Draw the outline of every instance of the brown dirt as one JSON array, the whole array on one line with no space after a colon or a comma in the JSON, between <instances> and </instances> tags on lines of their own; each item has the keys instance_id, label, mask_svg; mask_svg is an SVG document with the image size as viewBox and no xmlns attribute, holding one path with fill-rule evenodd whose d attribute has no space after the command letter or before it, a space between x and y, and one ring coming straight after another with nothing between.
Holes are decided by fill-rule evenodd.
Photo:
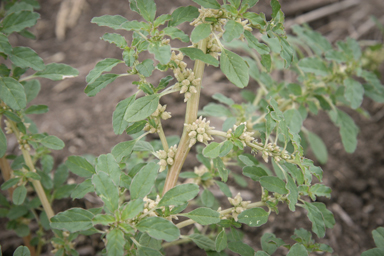
<instances>
[{"instance_id":1,"label":"brown dirt","mask_svg":"<svg viewBox=\"0 0 384 256\"><path fill-rule=\"evenodd\" d=\"M93 154L97 155L109 152L116 143L129 139L127 135L118 136L113 133L111 117L117 103L132 94L134 87L130 77L117 80L92 98L87 97L83 91L85 86L85 77L98 61L104 58L121 58L121 51L112 45L99 39L104 33L113 31L90 23L92 17L108 14L125 16L129 19L139 19L138 15L129 10L128 0L105 1L101 0L87 0L86 5L76 25L72 29L67 29L65 39L59 42L55 35L55 22L61 0L41 0L41 18L33 31L38 37L34 42L15 35L11 40L13 45L24 45L32 47L47 62L62 62L80 69L79 77L63 81L58 83L42 80L42 92L32 103L49 105L50 110L47 114L32 117L42 131L60 137L66 144L64 150L52 152L57 165L71 155ZM347 155L342 146L338 132L325 113L310 117L304 125L323 138L328 148L329 154L328 163L323 166L324 174L324 183L332 188L332 198L324 201L336 217L336 226L327 232L326 237L320 241L334 247L335 255L346 256L354 256L374 246L371 231L379 226L384 226L384 152L383 148L384 136L384 106L366 99L362 106L372 115L370 120L348 110L361 130L358 139L359 143L355 153ZM380 18L384 6L382 0L369 0L342 12L325 17L309 24L333 40L342 39L353 32L373 14ZM242 231L246 234L246 242L256 249L260 249L260 237L265 232L273 232L278 236L291 243L290 237L295 228L303 227L310 230L310 223L302 211L290 212L283 206L279 215L272 214L268 223L260 228L243 227ZM233 97L237 102L240 99L233 95L239 91L227 82L216 68L208 68L203 81L205 87L202 93L201 107L209 101L212 94L219 92ZM166 135L179 135L182 126L184 106L179 95L171 95L162 101L168 105L173 117L165 126ZM21 241L14 233L5 230L4 220L0 220L0 240L4 255L11 255L14 249ZM84 238L77 243L82 255L94 255L103 245L94 238ZM168 255L204 255L201 250L191 245L183 245L167 249ZM193 4L192 1L182 0L165 1L158 1L158 14L168 13L179 6ZM57 213L73 206L84 207L93 207L91 203L84 200L62 200L54 204L54 208ZM304 2L321 2L316 0L283 1L283 7L290 10L288 19L299 15L306 10L299 12L294 8ZM235 189L240 190L251 198L256 198L253 191L258 187L250 182L247 189L237 187L231 182ZM378 31L372 30L361 37L365 39L378 39ZM258 10L270 14L267 1L260 1ZM9 145L15 150L17 142L13 139L9 139ZM189 168L195 165L195 159L190 157ZM154 82L161 77L161 73L155 73ZM285 255L286 251L280 249L276 255ZM249 88L253 90L258 86L253 82ZM334 0L328 0L323 3L338 2ZM313 155L309 152L311 159Z\"/></svg>"}]
</instances>

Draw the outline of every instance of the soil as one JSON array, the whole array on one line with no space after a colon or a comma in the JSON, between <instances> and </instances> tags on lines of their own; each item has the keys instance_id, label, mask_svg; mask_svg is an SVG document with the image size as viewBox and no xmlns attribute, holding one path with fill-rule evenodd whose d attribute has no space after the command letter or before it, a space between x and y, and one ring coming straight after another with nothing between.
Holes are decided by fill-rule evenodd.
<instances>
[{"instance_id":1,"label":"soil","mask_svg":"<svg viewBox=\"0 0 384 256\"><path fill-rule=\"evenodd\" d=\"M99 60L106 58L121 58L121 50L99 39L106 32L114 32L110 29L90 23L92 17L106 15L122 15L131 20L140 18L137 14L129 10L128 0L87 0L74 27L67 29L65 39L59 41L55 34L56 19L63 0L41 0L41 19L31 31L37 36L37 40L27 40L19 36L12 36L11 41L12 45L30 46L44 59L46 64L52 62L62 62L79 69L80 74L77 78L56 82L41 79L42 91L32 104L44 104L49 106L50 112L40 116L32 116L41 131L60 137L67 144L63 150L53 152L56 165L65 161L68 156L88 154L97 155L109 153L112 147L122 141L129 139L128 135L114 135L112 127L111 117L117 103L132 94L135 88L132 84L134 78L128 77L119 79L101 91L97 96L90 98L84 92L86 76ZM354 256L374 246L371 230L384 225L384 131L384 106L365 99L362 106L372 117L366 118L352 111L346 110L353 117L360 129L357 148L354 154L347 154L342 146L338 130L331 122L327 114L322 112L315 116L310 116L305 123L306 127L320 136L324 140L329 152L328 162L321 166L324 171L324 183L333 189L331 199L321 199L334 214L336 221L335 227L327 231L325 238L316 240L330 245L334 250L334 255L347 256ZM355 6L313 21L309 25L326 36L333 42L358 32L358 28L368 20L370 15L376 15L379 19L383 14L384 2L380 0L366 0ZM246 242L256 250L260 250L260 238L264 232L273 232L288 243L294 243L290 238L296 227L310 229L311 225L303 211L291 212L283 205L278 215L272 214L268 223L258 228L242 227ZM237 88L228 82L216 68L208 67L203 80L204 88L202 92L201 107L208 103L212 94L220 92L233 98L236 102L240 102ZM170 95L163 99L173 117L170 122L165 122L166 135L180 135L183 122L184 105L182 95ZM281 1L283 11L287 9L287 20L292 19L322 5L339 2L335 0L293 0ZM14 250L22 241L14 232L5 230L5 219L0 219L0 242L4 255L11 255ZM104 247L97 237L81 237L76 243L80 255L94 255ZM90 198L81 200L59 200L53 205L56 213L71 207L94 207L99 204ZM166 251L168 255L205 255L203 251L191 244L170 247ZM158 14L169 13L177 7L195 3L187 0L157 1ZM248 188L240 188L231 179L229 184L234 192L241 191L244 197L256 200L259 195L257 186L248 180ZM383 40L377 29L373 29L362 35L360 39L369 40ZM260 1L255 11L270 14L269 1ZM197 164L196 158L190 156L184 169L188 170ZM8 141L12 151L17 152L16 140L10 137ZM157 81L163 76L158 71L150 81ZM248 88L254 91L257 87L256 82L252 82ZM285 255L286 251L279 249L275 255ZM49 255L49 248L44 248L44 255ZM124 72L124 69L117 67L115 72ZM314 159L313 154L308 151L308 157ZM129 33L123 33L129 41ZM76 176L70 176L78 182ZM228 203L222 197L223 204Z\"/></svg>"}]
</instances>

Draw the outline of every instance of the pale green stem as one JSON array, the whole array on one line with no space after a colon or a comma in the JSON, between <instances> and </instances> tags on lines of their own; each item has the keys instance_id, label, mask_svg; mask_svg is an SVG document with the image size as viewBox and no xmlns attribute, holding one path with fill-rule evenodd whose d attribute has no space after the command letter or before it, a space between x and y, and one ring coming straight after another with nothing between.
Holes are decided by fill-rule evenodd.
<instances>
[{"instance_id":1,"label":"pale green stem","mask_svg":"<svg viewBox=\"0 0 384 256\"><path fill-rule=\"evenodd\" d=\"M167 153L169 149L168 141L167 143L166 137L163 130L161 122L161 118L159 118L158 130L158 134L162 143L163 147L163 148Z\"/></svg>"},{"instance_id":2,"label":"pale green stem","mask_svg":"<svg viewBox=\"0 0 384 256\"><path fill-rule=\"evenodd\" d=\"M188 226L195 223L195 221L191 219L184 221L177 224L175 225L180 229L184 227ZM257 207L266 206L266 203L259 201L261 202L257 202L249 204L248 205L246 208L249 209ZM235 207L232 207L221 211L219 211L220 215L225 215L231 213L232 211Z\"/></svg>"}]
</instances>

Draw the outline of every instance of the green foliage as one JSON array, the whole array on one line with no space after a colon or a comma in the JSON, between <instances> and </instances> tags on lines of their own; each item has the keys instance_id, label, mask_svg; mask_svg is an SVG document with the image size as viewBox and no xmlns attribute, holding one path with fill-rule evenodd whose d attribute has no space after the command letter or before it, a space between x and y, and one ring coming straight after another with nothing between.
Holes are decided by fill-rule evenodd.
<instances>
[{"instance_id":1,"label":"green foliage","mask_svg":"<svg viewBox=\"0 0 384 256\"><path fill-rule=\"evenodd\" d=\"M249 11L259 0L230 0L221 5L217 0L194 0L202 9L191 6L178 7L173 13L156 16L156 4L154 0L130 0L130 9L143 17L140 21L131 21L119 15L107 15L93 18L91 23L133 33L130 41L118 33L105 33L101 39L117 46L122 51L121 59L107 58L98 62L86 77L85 93L91 97L120 77L134 76L137 92L119 102L112 116L113 129L116 135L126 133L133 138L116 144L110 152L97 157L81 156L69 156L64 165L59 166L52 177L50 173L55 167L49 150L61 150L65 145L59 138L44 133L39 135L25 115L46 113L49 107L43 105L29 105L41 89L38 77L55 81L77 76L79 72L66 64L46 64L31 48L10 45L8 37L11 33L27 34L25 29L34 25L40 16L32 11L38 2L26 0L7 5L0 24L0 55L9 62L0 65L0 115L7 119L7 131L16 133L24 156L12 156L13 178L2 184L2 190L13 188L12 205L0 196L0 216L6 216L11 220L9 226L20 236L29 235L30 231L23 221L31 218L36 208L41 212L40 201L48 202L65 197L80 198L94 191L104 207L92 209L72 208L49 217L46 207L40 215L41 228L53 230L56 255L78 255L72 247L72 241L80 234L101 233L106 244L105 255L163 255L163 247L183 242L192 242L211 255L224 255L228 250L243 256L252 255L264 256L273 254L281 245L289 250L288 255L309 255L314 252L332 252L331 247L312 241L312 232L301 229L296 230L292 237L294 244L288 244L273 234L265 233L261 239L261 251L255 252L251 246L243 243L241 233L236 229L243 225L258 227L268 222L269 216L279 212L280 204L286 204L291 211L295 211L297 206L304 208L314 233L321 238L326 235L326 228L332 228L335 223L333 215L323 203L315 202L319 196L330 198L331 189L320 183L313 184L313 176L322 183L322 169L305 157L305 146L309 145L320 164L327 163L328 154L326 146L320 137L304 127L304 121L310 114L326 111L335 125L340 129L341 140L346 151L353 152L357 145L358 128L349 114L339 109L341 105L363 113L361 106L364 95L384 103L384 88L377 76L363 64L365 56L358 43L353 39L337 42L335 47L319 34L304 26L292 26L295 36L287 36L283 25L284 15L278 0L270 0L272 15L268 21L264 13L254 13ZM219 68L230 82L242 89L250 84L250 77L260 85L254 92L242 90L245 103L217 93L212 98L218 102L205 105L199 114L223 118L222 130L215 130L205 118L196 119L201 88L209 87L202 81L205 64ZM183 135L166 137L161 124L172 116L162 104L162 96L177 92L182 93L187 104ZM240 194L234 196L226 183L228 179L245 188L253 181L262 191L259 202L244 201ZM200 141L205 147L197 147L197 158L202 166L180 174L187 182L176 186L179 174L190 148ZM377 247L362 254L379 256L383 249L383 229L378 229L372 233ZM291 71L296 81L275 81L271 73L277 70ZM222 210L212 188L216 184L232 206ZM37 193L41 199L29 199L28 188L30 182L42 185L43 190ZM86 179L80 184L65 184L69 171ZM7 141L5 133L0 131L0 157L6 156ZM187 237L180 230L194 223L207 227L192 230ZM190 35L176 27L185 21L194 26ZM153 84L152 73L173 71ZM126 72L121 74L109 73L118 65L126 65ZM146 142L147 133L158 134L160 139ZM13 255L29 255L25 247L19 247ZM184 62L185 55L196 63L193 69ZM180 40L183 46L177 49L171 40ZM262 164L261 160L272 162L273 170ZM241 47L248 56L240 56L236 49ZM149 52L152 58L143 59L141 52ZM232 169L233 165L242 167L241 174ZM25 158L32 146L32 158ZM175 225L172 220L177 218L183 218ZM30 76L23 75L32 68Z\"/></svg>"}]
</instances>

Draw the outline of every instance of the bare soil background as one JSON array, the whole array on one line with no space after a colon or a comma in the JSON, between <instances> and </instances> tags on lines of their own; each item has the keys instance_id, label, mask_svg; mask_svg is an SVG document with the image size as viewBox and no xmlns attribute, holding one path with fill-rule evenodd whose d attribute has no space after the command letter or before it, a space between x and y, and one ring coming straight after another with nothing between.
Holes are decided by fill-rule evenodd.
<instances>
[{"instance_id":1,"label":"bare soil background","mask_svg":"<svg viewBox=\"0 0 384 256\"><path fill-rule=\"evenodd\" d=\"M92 17L106 15L121 15L131 20L141 18L130 10L128 0L88 0L82 1L41 0L40 19L32 31L37 36L37 40L28 40L19 36L12 36L11 40L12 46L30 46L47 62L62 62L79 69L80 74L77 78L65 80L59 83L41 79L42 89L40 95L31 103L48 105L50 111L42 116L32 116L41 131L60 137L67 144L63 150L53 152L56 165L65 161L68 156L88 154L98 155L108 153L114 145L130 138L126 135L114 135L112 127L112 114L118 102L132 94L135 88L132 84L134 77L119 78L94 97L90 98L83 92L86 84L85 77L98 61L105 58L121 58L121 50L99 39L106 32L114 32L110 29L90 23ZM334 255L347 256L354 256L374 246L371 230L384 225L384 106L365 98L363 106L371 115L370 119L349 111L359 127L358 146L355 153L349 154L344 151L338 131L325 112L309 117L305 124L307 128L322 137L328 147L329 157L328 163L322 166L324 172L324 183L332 188L332 198L328 200L321 199L335 215L336 223L334 229L328 230L325 238L318 240L333 247ZM374 28L364 32L360 26L368 24L369 15L374 15L379 18L383 18L384 0L363 0L358 4L331 15L327 15L310 23L311 27L319 31L333 42L353 35L365 40L382 40L380 33ZM260 249L260 238L264 232L272 232L287 242L294 243L290 238L296 228L302 227L310 229L311 225L304 213L300 210L294 213L282 206L278 215L272 214L268 223L260 228L242 227L245 234L245 241L255 249ZM239 90L227 81L218 69L209 66L204 76L201 103L201 108L211 100L211 95L218 92L233 98L236 102L240 102ZM172 113L173 118L163 124L167 135L180 135L184 118L183 114L185 106L182 95L174 94L162 99ZM335 0L288 0L282 1L282 9L286 14L288 21L322 6L339 2ZM59 23L69 25L73 18L66 18L62 11L66 2L74 4L76 1L83 2L78 18L74 26L65 30L66 34L64 40L59 40L54 32ZM12 255L14 250L22 241L14 232L5 230L5 219L0 219L0 241L4 255ZM97 236L79 238L77 248L81 255L94 255L104 247ZM89 198L81 200L60 200L55 202L54 207L55 213L72 207L96 207L100 203ZM191 0L157 0L157 15L169 13L180 6L195 5ZM180 245L167 249L167 255L205 255L203 251L192 245ZM246 199L256 199L255 191L259 190L257 185L248 180L248 188L240 188L231 180L229 184L234 191L241 191ZM261 0L253 10L270 14L269 1ZM194 157L190 156L184 170L192 169L198 163ZM17 152L17 142L13 137L9 137L9 145L13 152ZM253 80L247 89L255 91L258 85ZM163 76L159 72L154 75L154 82ZM280 250L274 255L285 255L286 251ZM187 24L183 24L189 33L192 28ZM124 68L116 67L117 72L124 72ZM308 151L308 156L314 160L313 154ZM226 204L226 199L222 196L221 201ZM57 21L58 15L65 17ZM129 33L123 33L130 40Z\"/></svg>"}]
</instances>

